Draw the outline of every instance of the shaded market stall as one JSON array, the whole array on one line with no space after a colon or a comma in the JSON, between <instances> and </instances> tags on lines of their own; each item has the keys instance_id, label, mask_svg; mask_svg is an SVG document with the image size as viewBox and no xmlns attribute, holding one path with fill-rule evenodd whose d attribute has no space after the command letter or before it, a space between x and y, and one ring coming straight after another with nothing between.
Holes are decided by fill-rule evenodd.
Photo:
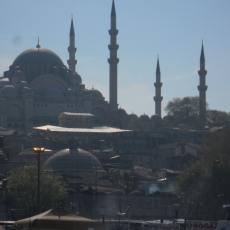
<instances>
[{"instance_id":1,"label":"shaded market stall","mask_svg":"<svg viewBox=\"0 0 230 230\"><path fill-rule=\"evenodd\" d=\"M82 217L78 215L72 213L62 208L58 207L59 208L52 209L38 215L28 218L16 221L14 224L13 228L16 229L58 229L67 230L65 229L72 230L78 229L83 230L103 230L105 229L103 224L99 222Z\"/></svg>"}]
</instances>

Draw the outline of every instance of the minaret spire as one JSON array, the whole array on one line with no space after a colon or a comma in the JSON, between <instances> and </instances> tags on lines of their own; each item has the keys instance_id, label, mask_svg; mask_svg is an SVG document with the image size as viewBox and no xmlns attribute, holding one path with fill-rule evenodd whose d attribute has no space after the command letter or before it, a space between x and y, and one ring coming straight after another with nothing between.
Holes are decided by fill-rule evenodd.
<instances>
[{"instance_id":1,"label":"minaret spire","mask_svg":"<svg viewBox=\"0 0 230 230\"><path fill-rule=\"evenodd\" d=\"M154 99L155 103L155 114L159 114L157 115L161 116L161 102L163 99L163 97L161 95L161 88L163 84L162 82L161 84L161 74L159 60L159 55L157 60L156 75L156 82L154 83L155 89L155 95Z\"/></svg>"},{"instance_id":2,"label":"minaret spire","mask_svg":"<svg viewBox=\"0 0 230 230\"><path fill-rule=\"evenodd\" d=\"M110 38L110 44L108 47L110 51L110 57L108 60L110 68L110 101L109 99L110 107L110 111L112 114L116 113L118 109L117 98L117 65L119 61L119 60L117 57L117 51L119 47L119 45L117 45L117 37L118 31L116 27L116 13L114 0L113 0L112 4L111 17L111 29L109 30Z\"/></svg>"},{"instance_id":3,"label":"minaret spire","mask_svg":"<svg viewBox=\"0 0 230 230\"><path fill-rule=\"evenodd\" d=\"M202 40L202 45L200 59L200 71L199 69L198 73L200 77L200 85L198 85L199 95L200 103L199 108L200 106L200 120L202 125L205 125L206 123L206 93L208 86L206 84L206 78L207 70L205 68L205 60L204 49L203 42Z\"/></svg>"},{"instance_id":4,"label":"minaret spire","mask_svg":"<svg viewBox=\"0 0 230 230\"><path fill-rule=\"evenodd\" d=\"M75 43L75 34L73 22L73 16L71 20L70 32L69 37L70 35L70 44L68 48L69 56L69 60L67 60L68 66L69 64L69 69L70 69L74 72L75 72L76 64L77 64L77 60L75 60L75 55L77 48L76 50Z\"/></svg>"}]
</instances>

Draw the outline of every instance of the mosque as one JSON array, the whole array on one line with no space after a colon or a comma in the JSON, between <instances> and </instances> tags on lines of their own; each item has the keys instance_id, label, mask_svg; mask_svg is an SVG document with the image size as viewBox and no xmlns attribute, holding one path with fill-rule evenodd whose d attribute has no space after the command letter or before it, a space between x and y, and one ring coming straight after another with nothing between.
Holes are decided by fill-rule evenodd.
<instances>
[{"instance_id":1,"label":"mosque","mask_svg":"<svg viewBox=\"0 0 230 230\"><path fill-rule=\"evenodd\" d=\"M116 25L116 13L114 1L113 0L111 14L110 43L108 47L110 51L110 56L108 60L109 66L109 76L110 80L109 87L109 102L105 100L101 92L95 89L86 89L81 77L75 70L77 62L75 58L76 49L75 44L75 35L73 19L72 18L70 29L68 50L69 54L68 67L65 65L59 56L50 50L40 47L39 40L36 47L27 50L18 55L8 70L4 72L4 76L0 81L0 127L16 130L23 132L31 132L34 126L51 125L58 125L58 118L60 114L64 112L81 113L92 113L95 117L95 125L108 125L111 119L118 120L127 127L130 121L134 117L138 117L134 114L127 114L125 110L118 107L117 95L118 91L117 86L117 82L118 76L117 71L117 67L119 60L117 56L117 51L119 47L117 43L117 37L118 31ZM150 118L145 114L140 116L146 129L151 128L153 123L158 123L161 119L161 103L163 99L161 95L161 86L162 88L159 58L157 64L155 88L156 88L156 94L154 98L155 104L155 114ZM201 84L198 88L201 93L200 95L206 100L206 93L207 87L205 84L205 76L207 72L205 68L203 45L202 44L201 65L202 69L199 72L201 80Z\"/></svg>"}]
</instances>

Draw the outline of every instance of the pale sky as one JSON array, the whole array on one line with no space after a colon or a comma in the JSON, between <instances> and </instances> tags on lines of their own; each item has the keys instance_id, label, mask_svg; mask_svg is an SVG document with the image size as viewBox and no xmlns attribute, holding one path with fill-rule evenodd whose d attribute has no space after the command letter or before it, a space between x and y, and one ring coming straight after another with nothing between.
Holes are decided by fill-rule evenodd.
<instances>
[{"instance_id":1,"label":"pale sky","mask_svg":"<svg viewBox=\"0 0 230 230\"><path fill-rule=\"evenodd\" d=\"M161 72L163 101L162 106L163 115L165 115L164 108L168 101L176 97L194 96L199 95L197 88L199 81L198 70L202 39L204 40L204 46L207 72L206 81L208 86L207 95L207 101L211 109L216 109L230 112L228 100L230 96L230 31L229 27L230 21L230 0L224 0L172 0L115 0L117 19L117 27L119 31L116 42L119 44L118 57L120 61L118 65L118 104L128 112L140 115L144 113L150 116L155 113L153 97L155 93L154 85L157 57L159 53ZM11 1L0 0L1 6L0 19L1 23L0 38L0 74L7 70L17 56L26 49L33 48L37 45L37 38L40 37L40 43L41 47L49 49L56 53L67 66L70 23L73 14L77 52L75 57L78 61L76 68L87 88L95 88L101 91L107 101L109 98L109 65L107 61L109 54L108 46L110 39L108 32L110 25L110 16L112 0L45 0L33 1L29 0Z\"/></svg>"}]
</instances>

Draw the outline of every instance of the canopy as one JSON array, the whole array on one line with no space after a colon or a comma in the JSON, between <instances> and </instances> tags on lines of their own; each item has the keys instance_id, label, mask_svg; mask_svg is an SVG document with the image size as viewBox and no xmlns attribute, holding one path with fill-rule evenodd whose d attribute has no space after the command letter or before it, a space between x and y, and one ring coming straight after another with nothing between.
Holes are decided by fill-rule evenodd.
<instances>
[{"instance_id":1,"label":"canopy","mask_svg":"<svg viewBox=\"0 0 230 230\"><path fill-rule=\"evenodd\" d=\"M102 223L85 218L82 217L74 214L62 208L57 207L59 208L52 209L38 215L28 218L16 221L13 226L17 229L19 228L22 229L47 229L76 230L74 229L83 230L104 230L104 226Z\"/></svg>"}]
</instances>

